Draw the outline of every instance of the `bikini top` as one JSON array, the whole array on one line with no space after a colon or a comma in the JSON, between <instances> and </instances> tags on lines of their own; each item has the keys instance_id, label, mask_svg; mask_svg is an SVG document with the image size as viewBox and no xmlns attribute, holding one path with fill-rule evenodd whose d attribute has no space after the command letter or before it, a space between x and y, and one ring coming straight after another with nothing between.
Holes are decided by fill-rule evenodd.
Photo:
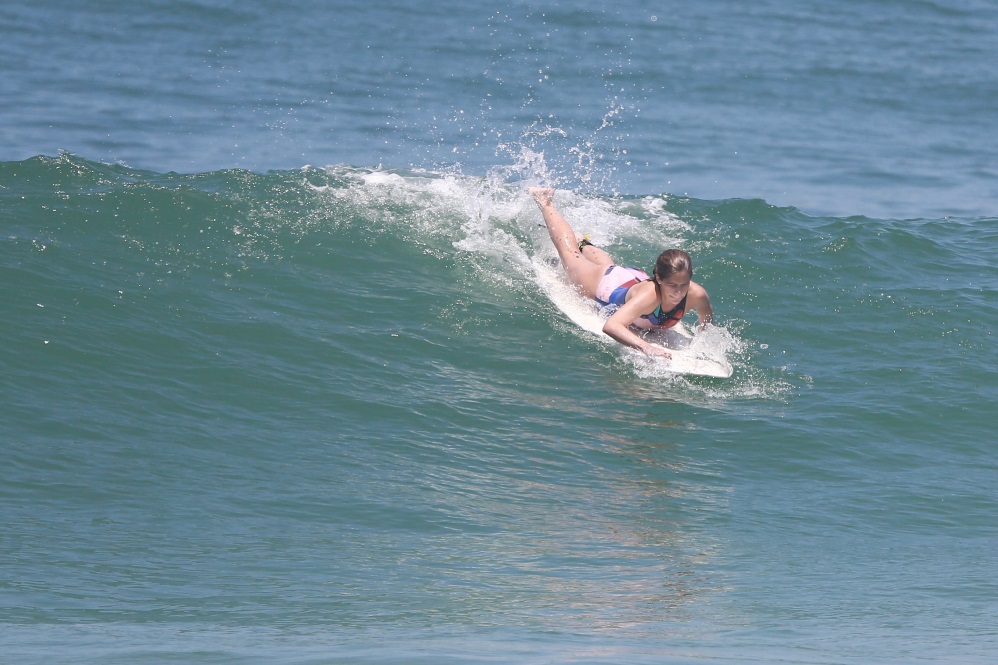
<instances>
[{"instance_id":1,"label":"bikini top","mask_svg":"<svg viewBox=\"0 0 998 665\"><path fill-rule=\"evenodd\" d=\"M631 287L638 283L651 280L645 272L634 268L625 268L618 266L610 266L605 273L605 279L611 275L616 276L616 280L611 278L609 282L601 282L600 289L612 289L608 296L598 292L596 299L600 304L622 306L626 300L626 294ZM643 315L633 324L639 327L670 328L678 324L684 315L686 310L688 295L684 297L674 308L664 313L660 303L653 313ZM606 299L602 300L601 295Z\"/></svg>"},{"instance_id":2,"label":"bikini top","mask_svg":"<svg viewBox=\"0 0 998 665\"><path fill-rule=\"evenodd\" d=\"M642 316L650 321L654 326L664 328L671 328L678 324L685 314L687 298L689 296L684 296L682 300L672 309L667 312L662 312L661 303L653 313Z\"/></svg>"}]
</instances>

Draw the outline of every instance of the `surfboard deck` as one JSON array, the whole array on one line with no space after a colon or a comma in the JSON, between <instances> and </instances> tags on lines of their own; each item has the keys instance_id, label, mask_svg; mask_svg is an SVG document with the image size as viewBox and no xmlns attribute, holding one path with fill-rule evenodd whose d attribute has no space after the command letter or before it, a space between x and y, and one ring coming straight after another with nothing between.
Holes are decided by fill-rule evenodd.
<instances>
[{"instance_id":1,"label":"surfboard deck","mask_svg":"<svg viewBox=\"0 0 998 665\"><path fill-rule=\"evenodd\" d=\"M672 359L655 359L666 371L684 374L688 374L721 378L729 378L733 373L733 369L726 359L718 359L702 353L691 347L693 336L681 322L674 328L652 331L643 335L646 340L669 350Z\"/></svg>"}]
</instances>

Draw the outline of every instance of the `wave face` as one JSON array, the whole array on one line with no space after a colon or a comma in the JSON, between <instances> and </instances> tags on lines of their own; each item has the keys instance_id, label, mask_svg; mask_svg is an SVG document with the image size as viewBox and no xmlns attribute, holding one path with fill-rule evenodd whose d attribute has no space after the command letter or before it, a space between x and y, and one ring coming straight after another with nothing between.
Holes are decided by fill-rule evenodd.
<instances>
[{"instance_id":1,"label":"wave face","mask_svg":"<svg viewBox=\"0 0 998 665\"><path fill-rule=\"evenodd\" d=\"M756 199L713 201L663 195L603 196L560 191L558 200L570 221L624 262L646 267L664 245L687 248L717 308L714 344L735 366L730 380L670 376L574 324L551 298L559 274L538 213L518 179L537 159L479 174L338 166L266 172L157 173L64 156L0 163L2 362L0 423L4 652L19 662L40 661L43 643L82 662L160 662L172 653L197 661L461 662L489 652L499 662L660 662L685 658L898 659L916 649L930 660L957 651L972 663L993 651L996 487L988 405L997 403L995 219L815 217Z\"/></svg>"}]
</instances>

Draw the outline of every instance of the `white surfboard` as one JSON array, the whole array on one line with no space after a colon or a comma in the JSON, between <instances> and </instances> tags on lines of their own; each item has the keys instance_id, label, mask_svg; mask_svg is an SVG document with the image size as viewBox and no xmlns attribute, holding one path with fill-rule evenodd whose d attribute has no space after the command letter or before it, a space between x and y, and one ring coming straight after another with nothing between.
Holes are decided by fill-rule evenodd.
<instances>
[{"instance_id":1,"label":"white surfboard","mask_svg":"<svg viewBox=\"0 0 998 665\"><path fill-rule=\"evenodd\" d=\"M675 327L664 330L656 330L645 334L644 338L648 341L668 349L671 355L671 359L658 361L664 364L663 369L675 373L699 375L720 378L727 378L732 375L733 369L729 362L723 357L717 358L705 352L696 349L693 336L681 321Z\"/></svg>"},{"instance_id":2,"label":"white surfboard","mask_svg":"<svg viewBox=\"0 0 998 665\"><path fill-rule=\"evenodd\" d=\"M693 336L682 322L672 328L650 331L644 334L646 340L669 350L672 359L658 358L646 358L666 372L722 378L729 378L733 372L732 366L723 355L719 357L697 346ZM539 284L556 306L577 326L605 340L612 340L602 330L605 320L591 301L581 296L561 278L560 274L548 266L536 261L534 266L539 278Z\"/></svg>"}]
</instances>

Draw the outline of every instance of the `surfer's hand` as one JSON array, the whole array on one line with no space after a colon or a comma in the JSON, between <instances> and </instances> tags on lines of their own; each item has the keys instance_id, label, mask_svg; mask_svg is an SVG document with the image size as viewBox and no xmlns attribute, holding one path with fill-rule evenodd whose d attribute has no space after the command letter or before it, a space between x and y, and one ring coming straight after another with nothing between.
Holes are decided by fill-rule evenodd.
<instances>
[{"instance_id":1,"label":"surfer's hand","mask_svg":"<svg viewBox=\"0 0 998 665\"><path fill-rule=\"evenodd\" d=\"M671 359L672 357L670 352L663 348L649 343L643 350L646 355L653 358Z\"/></svg>"}]
</instances>

